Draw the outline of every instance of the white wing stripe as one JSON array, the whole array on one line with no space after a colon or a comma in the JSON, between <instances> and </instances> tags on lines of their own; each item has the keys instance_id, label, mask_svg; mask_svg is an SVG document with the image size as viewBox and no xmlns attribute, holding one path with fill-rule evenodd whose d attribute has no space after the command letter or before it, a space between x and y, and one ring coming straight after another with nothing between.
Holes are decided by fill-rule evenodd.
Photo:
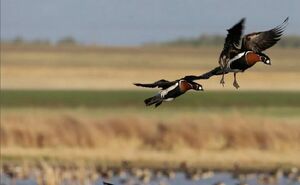
<instances>
[{"instance_id":1,"label":"white wing stripe","mask_svg":"<svg viewBox=\"0 0 300 185\"><path fill-rule=\"evenodd\" d=\"M241 52L243 53L240 53L228 61L228 63L229 63L238 59L242 57L246 52Z\"/></svg>"},{"instance_id":2,"label":"white wing stripe","mask_svg":"<svg viewBox=\"0 0 300 185\"><path fill-rule=\"evenodd\" d=\"M178 85L178 81L177 83L172 86L171 86L168 88L162 91L161 92L161 96L162 98L172 90L176 88Z\"/></svg>"}]
</instances>

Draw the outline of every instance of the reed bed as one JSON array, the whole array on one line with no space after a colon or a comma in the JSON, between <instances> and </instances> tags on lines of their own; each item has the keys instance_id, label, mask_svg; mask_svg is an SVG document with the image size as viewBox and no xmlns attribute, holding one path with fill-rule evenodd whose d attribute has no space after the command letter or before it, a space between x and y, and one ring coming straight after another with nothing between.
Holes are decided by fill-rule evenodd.
<instances>
[{"instance_id":1,"label":"reed bed","mask_svg":"<svg viewBox=\"0 0 300 185\"><path fill-rule=\"evenodd\" d=\"M253 161L258 161L252 166L300 165L298 156L300 152L300 128L298 117L275 118L271 116L260 116L246 115L242 112L236 111L229 112L220 117L220 112L208 113L197 111L185 114L174 111L164 111L163 115L154 116L133 110L120 114L118 119L115 114L104 113L97 115L86 115L73 110L52 110L22 112L17 114L12 111L2 114L1 135L1 152L5 160L16 159L49 159L65 161L72 160L92 160L107 163L119 163L124 160L152 164L162 164L166 161L177 164L183 161L206 166L231 166L236 162L240 162L249 167ZM114 110L122 112L119 108Z\"/></svg>"}]
</instances>

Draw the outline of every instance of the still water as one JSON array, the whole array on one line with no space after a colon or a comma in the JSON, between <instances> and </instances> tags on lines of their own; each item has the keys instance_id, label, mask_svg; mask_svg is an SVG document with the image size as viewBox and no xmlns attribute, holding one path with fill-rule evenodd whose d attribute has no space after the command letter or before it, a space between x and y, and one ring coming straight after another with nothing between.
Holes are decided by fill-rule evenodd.
<instances>
[{"instance_id":1,"label":"still water","mask_svg":"<svg viewBox=\"0 0 300 185\"><path fill-rule=\"evenodd\" d=\"M117 185L119 184L122 185L182 185L237 185L241 184L256 185L300 185L300 180L294 180L285 176L278 177L276 181L273 177L273 180L269 175L263 174L253 174L249 175L241 181L241 180L234 178L232 174L228 172L220 172L214 173L211 177L203 178L198 178L193 180L187 179L184 173L179 172L175 174L174 178L168 178L164 176L159 176L153 177L147 182L141 180L135 177L126 175L126 178L118 176L115 176L110 179L104 181ZM33 177L29 177L21 179L12 179L7 175L2 173L0 176L1 178L1 185L38 185L37 180ZM63 179L59 185L79 185L82 183L78 180L74 179ZM89 179L84 180L83 185L103 185L103 179L99 178L94 181L88 180Z\"/></svg>"}]
</instances>

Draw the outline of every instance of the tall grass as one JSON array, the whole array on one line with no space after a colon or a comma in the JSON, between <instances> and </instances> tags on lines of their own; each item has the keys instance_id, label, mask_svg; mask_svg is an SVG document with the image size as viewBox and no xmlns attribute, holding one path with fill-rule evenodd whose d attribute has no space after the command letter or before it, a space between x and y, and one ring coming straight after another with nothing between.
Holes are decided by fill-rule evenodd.
<instances>
[{"instance_id":1,"label":"tall grass","mask_svg":"<svg viewBox=\"0 0 300 185\"><path fill-rule=\"evenodd\" d=\"M115 118L88 118L77 116L73 114L56 116L40 116L33 113L30 115L3 115L1 127L1 147L26 147L30 148L73 147L92 148L103 147L107 148L118 145L122 146L127 144L127 147L170 151L180 148L189 148L195 150L216 150L239 149L278 150L289 150L300 149L300 125L295 123L297 121L278 120L248 117L239 113L235 113L224 117L198 115L195 113L193 117L180 116L175 119L148 118L137 116L131 116ZM173 112L169 112L171 117Z\"/></svg>"}]
</instances>

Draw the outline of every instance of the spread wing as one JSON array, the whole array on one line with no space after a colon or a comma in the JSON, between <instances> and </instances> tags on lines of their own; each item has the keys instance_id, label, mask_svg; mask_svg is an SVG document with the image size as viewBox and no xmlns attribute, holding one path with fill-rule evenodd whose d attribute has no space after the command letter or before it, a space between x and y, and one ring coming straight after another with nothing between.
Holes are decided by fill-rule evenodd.
<instances>
[{"instance_id":1,"label":"spread wing","mask_svg":"<svg viewBox=\"0 0 300 185\"><path fill-rule=\"evenodd\" d=\"M153 88L158 87L164 89L165 89L177 83L177 81L170 81L172 82L163 79L158 81L157 81L153 83L149 84L134 83L134 85L142 87Z\"/></svg>"},{"instance_id":2,"label":"spread wing","mask_svg":"<svg viewBox=\"0 0 300 185\"><path fill-rule=\"evenodd\" d=\"M288 19L290 19L287 17L282 24L270 30L261 32L257 32L249 34L244 36L242 40L242 50L251 50L258 53L263 51L271 47L277 43L282 35L288 23Z\"/></svg>"},{"instance_id":3,"label":"spread wing","mask_svg":"<svg viewBox=\"0 0 300 185\"><path fill-rule=\"evenodd\" d=\"M244 27L245 18L244 18L234 25L234 26L227 30L228 32L227 36L226 37L223 49L220 55L219 60L220 65L222 65L226 64L226 62L231 56L229 55L233 54L230 52L234 52L239 45L241 37Z\"/></svg>"}]
</instances>

